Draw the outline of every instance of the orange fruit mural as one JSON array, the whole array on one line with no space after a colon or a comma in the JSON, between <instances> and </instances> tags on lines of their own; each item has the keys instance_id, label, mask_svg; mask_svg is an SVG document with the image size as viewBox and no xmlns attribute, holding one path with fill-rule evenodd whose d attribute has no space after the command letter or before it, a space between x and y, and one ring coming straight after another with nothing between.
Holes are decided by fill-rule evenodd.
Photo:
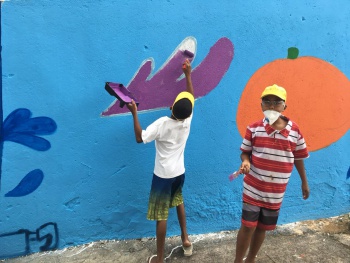
<instances>
[{"instance_id":1,"label":"orange fruit mural","mask_svg":"<svg viewBox=\"0 0 350 263\"><path fill-rule=\"evenodd\" d=\"M288 48L288 58L275 60L265 65L255 72L248 82L243 92L238 106L236 119L239 132L243 138L247 125L264 117L260 106L261 102L260 96L265 87L276 84L285 88L287 92L287 99L286 103L287 109L282 113L298 124L307 143L309 151L315 151L328 146L341 138L350 129L350 81L341 71L331 64L321 59L315 57L309 56L298 57L299 52L297 48Z\"/></svg>"}]
</instances>

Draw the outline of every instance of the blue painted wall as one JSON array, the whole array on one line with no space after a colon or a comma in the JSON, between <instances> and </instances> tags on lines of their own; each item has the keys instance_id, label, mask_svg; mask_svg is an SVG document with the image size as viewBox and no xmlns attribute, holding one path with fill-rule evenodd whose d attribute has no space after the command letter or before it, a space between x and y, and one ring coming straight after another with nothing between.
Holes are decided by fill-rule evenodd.
<instances>
[{"instance_id":1,"label":"blue painted wall","mask_svg":"<svg viewBox=\"0 0 350 263\"><path fill-rule=\"evenodd\" d=\"M230 39L234 45L234 58L226 74L214 90L196 101L195 116L186 150L186 181L184 190L189 232L193 234L238 229L240 225L242 178L229 182L228 175L240 165L239 149L242 139L238 131L235 118L240 97L248 80L262 66L276 59L286 57L287 47L298 46L301 56L313 56L329 62L350 78L349 50L350 4L347 0L331 1L265 1L252 3L248 1L188 1L181 3L177 1L67 1L11 1L1 5L2 84L1 112L4 120L16 109L27 109L32 115L16 115L5 130L21 140L16 142L6 140L2 133L2 155L0 205L0 258L65 247L103 239L129 239L154 236L155 224L145 219L154 161L154 145L135 144L131 115L101 117L101 113L114 101L104 89L105 80L128 84L143 61L153 57L156 72L185 37L192 36L197 40L197 53L192 65L196 67L208 53L211 47L222 37ZM285 197L279 224L339 215L350 211L350 180L346 178L350 164L350 134L348 130L343 137L328 147L311 153L311 157L305 161L312 195L307 201L302 201L299 175L294 171ZM140 122L145 127L157 118L169 114L169 109L140 113ZM168 227L168 235L179 235L175 210L171 210ZM21 137L10 127L14 123L27 123L21 129ZM45 149L37 149L44 141L50 142ZM332 125L331 120L323 120L326 125Z\"/></svg>"}]
</instances>

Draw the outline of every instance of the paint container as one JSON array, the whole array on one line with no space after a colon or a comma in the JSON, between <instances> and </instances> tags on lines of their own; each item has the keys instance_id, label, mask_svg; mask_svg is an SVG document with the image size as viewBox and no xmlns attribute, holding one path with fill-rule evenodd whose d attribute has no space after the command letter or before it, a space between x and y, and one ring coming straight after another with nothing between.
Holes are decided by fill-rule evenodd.
<instances>
[{"instance_id":1,"label":"paint container","mask_svg":"<svg viewBox=\"0 0 350 263\"><path fill-rule=\"evenodd\" d=\"M131 103L131 102L133 99L138 107L139 103L138 100L134 97L132 93L125 88L123 84L110 82L106 82L105 86L105 90L112 96L116 97L120 102L120 107L123 108L125 104Z\"/></svg>"}]
</instances>

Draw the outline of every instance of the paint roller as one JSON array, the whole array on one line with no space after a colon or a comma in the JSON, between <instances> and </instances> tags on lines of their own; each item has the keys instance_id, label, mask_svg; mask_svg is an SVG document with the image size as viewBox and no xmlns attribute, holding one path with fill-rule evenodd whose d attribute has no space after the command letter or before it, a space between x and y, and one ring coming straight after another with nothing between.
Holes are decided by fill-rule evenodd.
<instances>
[{"instance_id":1,"label":"paint roller","mask_svg":"<svg viewBox=\"0 0 350 263\"><path fill-rule=\"evenodd\" d=\"M190 59L194 57L194 55L191 51L187 50L184 50L183 53L185 57L190 58ZM187 66L183 65L182 68L185 68Z\"/></svg>"}]
</instances>

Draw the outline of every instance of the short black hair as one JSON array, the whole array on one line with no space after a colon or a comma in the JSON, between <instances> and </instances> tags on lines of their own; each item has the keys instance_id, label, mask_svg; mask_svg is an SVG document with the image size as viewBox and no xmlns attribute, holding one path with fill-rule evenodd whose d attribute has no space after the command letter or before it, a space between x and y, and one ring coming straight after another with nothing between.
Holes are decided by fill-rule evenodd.
<instances>
[{"instance_id":1,"label":"short black hair","mask_svg":"<svg viewBox=\"0 0 350 263\"><path fill-rule=\"evenodd\" d=\"M192 111L192 104L190 100L186 98L184 98L179 100L173 105L172 112L173 116L177 119L178 119L182 120L187 118L191 115Z\"/></svg>"}]
</instances>

